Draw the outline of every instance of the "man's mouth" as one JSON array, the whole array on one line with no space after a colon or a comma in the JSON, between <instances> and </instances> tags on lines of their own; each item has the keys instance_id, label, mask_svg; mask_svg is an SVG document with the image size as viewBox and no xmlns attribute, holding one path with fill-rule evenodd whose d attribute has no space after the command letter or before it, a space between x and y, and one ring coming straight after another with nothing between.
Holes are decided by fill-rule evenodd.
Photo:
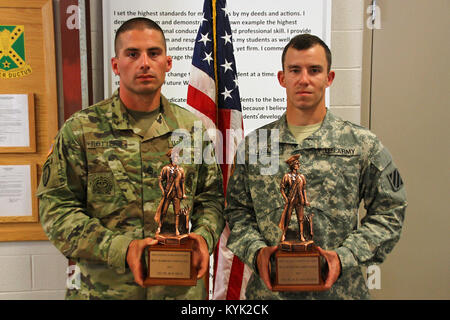
<instances>
[{"instance_id":1,"label":"man's mouth","mask_svg":"<svg viewBox=\"0 0 450 320\"><path fill-rule=\"evenodd\" d=\"M137 76L137 79L144 80L150 80L155 78L155 77L149 74L145 74Z\"/></svg>"}]
</instances>

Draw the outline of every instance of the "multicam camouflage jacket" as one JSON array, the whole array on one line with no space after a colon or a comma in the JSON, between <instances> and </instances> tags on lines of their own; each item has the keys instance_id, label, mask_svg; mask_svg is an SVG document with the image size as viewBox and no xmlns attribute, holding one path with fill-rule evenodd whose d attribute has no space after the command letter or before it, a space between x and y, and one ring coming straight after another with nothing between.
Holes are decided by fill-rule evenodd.
<instances>
[{"instance_id":1,"label":"multicam camouflage jacket","mask_svg":"<svg viewBox=\"0 0 450 320\"><path fill-rule=\"evenodd\" d=\"M43 173L38 190L40 219L46 233L53 244L67 257L75 261L81 273L79 288L68 290L66 297L72 299L202 299L207 296L204 281L200 279L194 287L173 287L155 286L144 289L137 285L131 272L126 265L126 254L129 243L134 239L154 237L157 227L154 217L162 195L158 180L161 169L170 162L166 152L182 140L186 143L186 135L173 139L174 132L181 132L191 136L203 136L201 121L191 113L161 98L161 112L146 133L134 126L135 122L128 114L116 92L111 98L79 112L68 119L58 134L52 151L43 167ZM207 164L201 161L186 161L180 165L185 171L185 189L187 198L183 199L182 206L190 208L191 231L204 237L211 254L224 227L223 210L224 202L220 167L215 163ZM173 215L173 209L170 205L167 215L167 222ZM211 142L201 140L201 147L206 148Z\"/></svg>"},{"instance_id":2,"label":"multicam camouflage jacket","mask_svg":"<svg viewBox=\"0 0 450 320\"><path fill-rule=\"evenodd\" d=\"M307 138L299 145L288 128L285 114L278 120L259 129L249 135L239 149L234 172L228 184L225 217L232 229L226 246L254 271L246 289L246 298L251 299L365 299L370 297L362 272L361 267L381 263L399 240L406 207L406 195L403 183L388 151L370 131L338 118L328 111L320 129ZM314 213L314 243L326 250L336 250L341 262L342 270L337 281L328 292L271 292L259 277L256 266L256 253L265 246L275 246L279 244L282 232L278 225L285 204L280 191L280 181L289 168L285 161L294 154L300 154L300 171L307 179L306 189L310 206L305 206L305 215ZM359 222L358 209L363 199L367 215ZM296 225L294 213L289 228ZM272 275L273 279L275 267L272 260Z\"/></svg>"}]
</instances>

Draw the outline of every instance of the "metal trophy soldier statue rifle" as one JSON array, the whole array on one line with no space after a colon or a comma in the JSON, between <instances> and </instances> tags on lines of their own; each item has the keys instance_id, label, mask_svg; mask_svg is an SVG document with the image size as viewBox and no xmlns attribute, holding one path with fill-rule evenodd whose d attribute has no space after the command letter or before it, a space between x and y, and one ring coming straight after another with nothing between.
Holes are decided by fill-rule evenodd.
<instances>
[{"instance_id":1,"label":"metal trophy soldier statue rifle","mask_svg":"<svg viewBox=\"0 0 450 320\"><path fill-rule=\"evenodd\" d=\"M156 234L156 239L157 239L164 243L168 238L177 239L178 243L183 239L188 237L188 234L180 234L180 224L179 226L180 215L185 216L185 229L188 230L189 226L189 215L190 207L181 209L181 200L186 199L184 183L185 177L184 169L178 165L178 151L171 149L166 154L169 158L170 163L162 168L159 178L159 186L163 194L155 215L155 220L158 225L158 228ZM172 203L175 216L175 236L172 234L161 235L161 229L165 216L166 218L168 207Z\"/></svg>"},{"instance_id":2,"label":"metal trophy soldier statue rifle","mask_svg":"<svg viewBox=\"0 0 450 320\"><path fill-rule=\"evenodd\" d=\"M313 213L305 217L304 212L304 205L309 206L305 189L306 185L306 177L298 171L300 166L299 155L295 155L284 161L290 166L290 172L286 173L283 177L280 185L281 193L285 201L284 209L280 220L279 227L283 231L280 246L281 249L290 251L295 249L300 244L303 248L304 251L313 244L312 238L313 236L313 221L312 223ZM299 240L290 241L286 240L286 236L292 213L295 208L299 226ZM307 232L306 234L304 229L306 220Z\"/></svg>"},{"instance_id":3,"label":"metal trophy soldier statue rifle","mask_svg":"<svg viewBox=\"0 0 450 320\"><path fill-rule=\"evenodd\" d=\"M285 204L279 224L279 226L282 231L281 241L275 254L275 261L276 269L274 283L272 287L272 291L320 291L325 290L321 273L321 269L320 254L314 244L313 237L313 214L304 215L304 206L310 205L307 198L306 191L306 179L304 175L299 172L300 163L299 160L299 155L294 155L285 161L290 166L290 171L283 176L280 185L281 193L285 201ZM293 209L295 210L297 217L299 229L299 235L292 239L292 234L287 232L288 231Z\"/></svg>"}]
</instances>

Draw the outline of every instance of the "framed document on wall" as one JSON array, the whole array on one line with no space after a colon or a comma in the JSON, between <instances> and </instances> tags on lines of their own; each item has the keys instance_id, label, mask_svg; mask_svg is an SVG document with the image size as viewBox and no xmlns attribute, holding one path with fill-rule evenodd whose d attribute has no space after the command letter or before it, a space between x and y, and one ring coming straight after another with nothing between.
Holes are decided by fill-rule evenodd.
<instances>
[{"instance_id":1,"label":"framed document on wall","mask_svg":"<svg viewBox=\"0 0 450 320\"><path fill-rule=\"evenodd\" d=\"M36 151L35 122L34 95L30 93L28 94L0 94L0 153L32 153Z\"/></svg>"},{"instance_id":2,"label":"framed document on wall","mask_svg":"<svg viewBox=\"0 0 450 320\"><path fill-rule=\"evenodd\" d=\"M37 199L35 196L37 185L37 173L36 164L23 162L19 164L17 163L7 163L0 160L0 223L17 222L38 222L38 214Z\"/></svg>"}]
</instances>

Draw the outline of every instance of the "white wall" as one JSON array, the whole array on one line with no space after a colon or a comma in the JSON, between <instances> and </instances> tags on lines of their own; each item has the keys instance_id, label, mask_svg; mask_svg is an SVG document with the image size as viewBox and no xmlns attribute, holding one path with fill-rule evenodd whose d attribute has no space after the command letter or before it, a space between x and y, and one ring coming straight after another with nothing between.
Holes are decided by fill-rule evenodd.
<instances>
[{"instance_id":1,"label":"white wall","mask_svg":"<svg viewBox=\"0 0 450 320\"><path fill-rule=\"evenodd\" d=\"M362 64L363 32L365 25L365 10L363 1L357 0L334 0L332 3L332 19L331 48L333 60L332 63L332 68L336 73L336 77L330 89L330 110L335 114L347 120L360 124Z\"/></svg>"},{"instance_id":2,"label":"white wall","mask_svg":"<svg viewBox=\"0 0 450 320\"><path fill-rule=\"evenodd\" d=\"M29 242L4 242L0 243L0 300L13 299L31 299L35 300L44 299L63 299L65 294L65 290L67 259L54 247L49 242L43 241L33 241Z\"/></svg>"},{"instance_id":3,"label":"white wall","mask_svg":"<svg viewBox=\"0 0 450 320\"><path fill-rule=\"evenodd\" d=\"M35 241L33 242L6 242L0 243L0 299L63 299L65 292L67 261L50 242L42 241ZM365 24L365 9L362 0L334 0L332 8L332 21L331 50L333 54L333 68L336 72L336 78L330 90L331 100L330 110L335 114L356 123L360 123L361 89L362 59L363 31ZM103 96L102 28L101 11L101 0L91 0L91 32L92 52L93 92L94 102L101 100Z\"/></svg>"}]
</instances>

